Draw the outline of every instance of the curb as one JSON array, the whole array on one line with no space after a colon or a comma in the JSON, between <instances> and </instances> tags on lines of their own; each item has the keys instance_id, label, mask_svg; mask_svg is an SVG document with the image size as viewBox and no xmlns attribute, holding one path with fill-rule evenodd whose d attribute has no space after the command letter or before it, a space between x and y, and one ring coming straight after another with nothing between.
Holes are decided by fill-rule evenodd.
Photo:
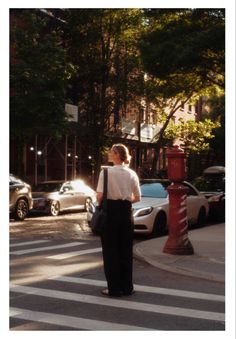
<instances>
[{"instance_id":1,"label":"curb","mask_svg":"<svg viewBox=\"0 0 236 339\"><path fill-rule=\"evenodd\" d=\"M159 255L160 260L156 260L144 255L143 254L141 249L136 244L133 251L134 257L151 265L157 268L170 272L177 274L193 277L199 278L216 282L223 283L225 282L225 276L208 272L205 272L207 273L201 271L181 268L171 266L161 262L163 257L165 257L165 255Z\"/></svg>"}]
</instances>

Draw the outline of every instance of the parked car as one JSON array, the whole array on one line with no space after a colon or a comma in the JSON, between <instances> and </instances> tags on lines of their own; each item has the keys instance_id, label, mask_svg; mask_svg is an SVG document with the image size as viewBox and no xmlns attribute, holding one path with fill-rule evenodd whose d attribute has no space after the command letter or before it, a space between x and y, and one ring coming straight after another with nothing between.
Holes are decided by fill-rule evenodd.
<instances>
[{"instance_id":1,"label":"parked car","mask_svg":"<svg viewBox=\"0 0 236 339\"><path fill-rule=\"evenodd\" d=\"M209 219L216 220L225 220L225 167L221 166L212 166L204 170L202 176L195 179L193 183L198 190L208 199L209 205Z\"/></svg>"},{"instance_id":2,"label":"parked car","mask_svg":"<svg viewBox=\"0 0 236 339\"><path fill-rule=\"evenodd\" d=\"M33 205L31 186L27 183L26 183L19 178L11 174L10 173L9 180L9 208L10 216L11 216L16 220L23 221L28 214L30 209L32 209Z\"/></svg>"},{"instance_id":3,"label":"parked car","mask_svg":"<svg viewBox=\"0 0 236 339\"><path fill-rule=\"evenodd\" d=\"M225 177L225 167L223 166L211 166L207 168L203 171L203 175L207 177L216 178L220 178Z\"/></svg>"},{"instance_id":4,"label":"parked car","mask_svg":"<svg viewBox=\"0 0 236 339\"><path fill-rule=\"evenodd\" d=\"M133 204L134 232L137 234L142 234L151 235L154 237L161 235L167 232L169 223L169 201L167 187L171 184L169 180L163 179L146 179L141 182L141 201ZM182 183L188 188L187 199L187 216L189 224L193 224L204 225L209 209L207 200L194 186L187 182ZM89 223L95 210L94 206L90 205L87 215L88 223Z\"/></svg>"},{"instance_id":5,"label":"parked car","mask_svg":"<svg viewBox=\"0 0 236 339\"><path fill-rule=\"evenodd\" d=\"M48 214L53 216L57 216L61 211L72 210L87 210L88 206L90 202L95 202L96 198L95 191L87 185L81 180L74 180L72 181L45 181L40 183L33 188L32 197L33 195L33 211L40 211Z\"/></svg>"}]
</instances>

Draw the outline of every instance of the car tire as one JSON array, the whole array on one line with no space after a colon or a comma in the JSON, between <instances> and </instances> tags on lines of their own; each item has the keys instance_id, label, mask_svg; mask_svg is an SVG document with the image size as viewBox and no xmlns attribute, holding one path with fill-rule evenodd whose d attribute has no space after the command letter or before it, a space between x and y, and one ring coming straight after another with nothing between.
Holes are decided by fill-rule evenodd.
<instances>
[{"instance_id":1,"label":"car tire","mask_svg":"<svg viewBox=\"0 0 236 339\"><path fill-rule=\"evenodd\" d=\"M54 200L50 202L49 210L49 214L52 216L58 216L60 212L60 205L58 201Z\"/></svg>"},{"instance_id":2,"label":"car tire","mask_svg":"<svg viewBox=\"0 0 236 339\"><path fill-rule=\"evenodd\" d=\"M151 236L154 238L154 237L158 237L158 236L166 234L167 230L167 218L165 213L163 212L159 212L155 219Z\"/></svg>"},{"instance_id":3,"label":"car tire","mask_svg":"<svg viewBox=\"0 0 236 339\"><path fill-rule=\"evenodd\" d=\"M19 221L23 221L28 214L29 210L28 202L24 199L21 198L16 202L15 209L13 216L15 220Z\"/></svg>"},{"instance_id":4,"label":"car tire","mask_svg":"<svg viewBox=\"0 0 236 339\"><path fill-rule=\"evenodd\" d=\"M204 226L206 222L206 211L204 207L201 207L198 214L197 222L197 226Z\"/></svg>"}]
</instances>

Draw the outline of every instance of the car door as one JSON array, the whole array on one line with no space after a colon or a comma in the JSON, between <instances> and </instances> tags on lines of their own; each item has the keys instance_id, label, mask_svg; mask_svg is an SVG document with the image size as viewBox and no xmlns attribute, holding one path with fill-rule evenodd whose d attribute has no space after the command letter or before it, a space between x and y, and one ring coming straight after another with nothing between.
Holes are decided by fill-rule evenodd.
<instances>
[{"instance_id":1,"label":"car door","mask_svg":"<svg viewBox=\"0 0 236 339\"><path fill-rule=\"evenodd\" d=\"M73 188L69 182L67 182L63 184L60 191L60 203L61 209L69 209L73 207L74 205L75 196L75 192L74 192Z\"/></svg>"},{"instance_id":2,"label":"car door","mask_svg":"<svg viewBox=\"0 0 236 339\"><path fill-rule=\"evenodd\" d=\"M71 184L74 190L74 204L80 209L84 208L85 203L87 196L85 192L84 184L79 182L71 182Z\"/></svg>"},{"instance_id":3,"label":"car door","mask_svg":"<svg viewBox=\"0 0 236 339\"><path fill-rule=\"evenodd\" d=\"M197 192L198 191L195 191L193 187L192 187L186 183L184 183L184 186L188 188L187 197L187 203L186 201L187 207L187 216L190 223L196 222L199 211L200 205L199 196Z\"/></svg>"}]
</instances>

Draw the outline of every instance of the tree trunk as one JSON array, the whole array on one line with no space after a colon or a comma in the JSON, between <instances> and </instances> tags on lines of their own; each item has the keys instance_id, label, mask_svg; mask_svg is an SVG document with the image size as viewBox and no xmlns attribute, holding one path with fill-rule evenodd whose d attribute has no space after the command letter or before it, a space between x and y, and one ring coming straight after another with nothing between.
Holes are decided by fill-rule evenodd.
<instances>
[{"instance_id":1,"label":"tree trunk","mask_svg":"<svg viewBox=\"0 0 236 339\"><path fill-rule=\"evenodd\" d=\"M155 147L156 151L155 149L154 157L152 163L152 170L151 168L152 175L155 175L156 174L156 170L157 162L159 158L159 153L160 149L162 146L164 138L164 133L171 119L177 110L184 104L189 101L193 93L191 93L186 99L179 104L180 100L181 99L176 99L175 103L174 103L173 107L170 112L166 119L166 120L161 129L158 133L159 135L159 137L154 147Z\"/></svg>"}]
</instances>

